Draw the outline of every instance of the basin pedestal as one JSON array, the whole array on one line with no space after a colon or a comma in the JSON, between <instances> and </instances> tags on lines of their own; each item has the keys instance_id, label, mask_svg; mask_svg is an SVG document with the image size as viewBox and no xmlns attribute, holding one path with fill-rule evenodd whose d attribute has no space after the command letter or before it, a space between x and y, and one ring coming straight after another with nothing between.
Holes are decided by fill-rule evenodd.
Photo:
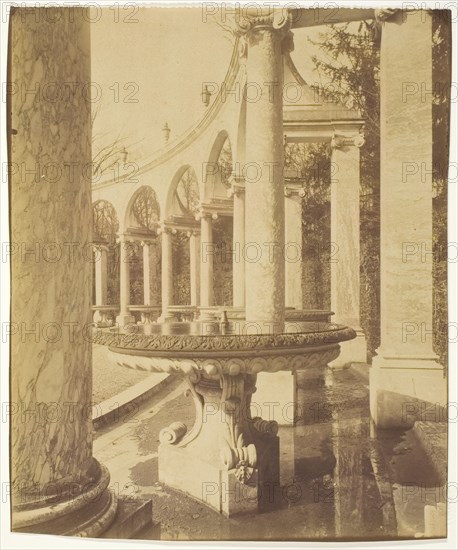
<instances>
[{"instance_id":1,"label":"basin pedestal","mask_svg":"<svg viewBox=\"0 0 458 550\"><path fill-rule=\"evenodd\" d=\"M176 422L161 431L159 453L159 480L169 486L187 493L227 516L267 508L273 501L275 489L279 487L279 439L277 435L278 426L276 422L263 420L258 417L252 418L250 412L251 397L255 390L256 374L213 374L210 367L210 373L194 373L188 376L189 388L188 392L193 398L196 411L196 422L189 432L184 424Z\"/></svg>"},{"instance_id":2,"label":"basin pedestal","mask_svg":"<svg viewBox=\"0 0 458 550\"><path fill-rule=\"evenodd\" d=\"M258 374L268 373L275 388L275 373L284 373L292 378L291 374L320 365L325 366L338 357L340 349L339 343L356 337L353 329L338 324L306 322L285 323L283 333L247 334L246 324L197 323L151 324L151 334L121 333L111 330L97 331L92 342L109 346L112 359L120 365L155 372L179 373L185 377L188 385L187 394L192 397L195 407L195 423L191 429L177 419L159 433L159 480L166 485L189 495L199 501L228 516L265 510L274 507L280 493L280 453L277 421L261 417L262 411L256 406L256 386ZM289 479L284 468L283 479Z\"/></svg>"}]
</instances>

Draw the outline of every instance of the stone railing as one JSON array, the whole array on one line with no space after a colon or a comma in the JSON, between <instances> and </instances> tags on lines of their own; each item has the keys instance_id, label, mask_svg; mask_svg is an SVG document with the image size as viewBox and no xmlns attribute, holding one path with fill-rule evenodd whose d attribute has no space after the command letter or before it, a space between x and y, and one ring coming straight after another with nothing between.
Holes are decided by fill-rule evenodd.
<instances>
[{"instance_id":1,"label":"stone railing","mask_svg":"<svg viewBox=\"0 0 458 550\"><path fill-rule=\"evenodd\" d=\"M119 310L119 306L113 305L96 305L92 306L93 314L93 320L97 325L97 326L102 328L107 327L112 327L115 323L115 319L116 315Z\"/></svg>"}]
</instances>

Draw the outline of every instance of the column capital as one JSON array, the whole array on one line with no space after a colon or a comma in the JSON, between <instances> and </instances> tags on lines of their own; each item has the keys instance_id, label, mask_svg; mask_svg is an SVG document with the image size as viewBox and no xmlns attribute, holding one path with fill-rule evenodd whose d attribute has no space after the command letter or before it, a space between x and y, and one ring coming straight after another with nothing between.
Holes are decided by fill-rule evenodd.
<instances>
[{"instance_id":1,"label":"column capital","mask_svg":"<svg viewBox=\"0 0 458 550\"><path fill-rule=\"evenodd\" d=\"M285 197L298 197L302 199L306 196L306 191L304 187L300 185L289 183L285 185L284 193Z\"/></svg>"},{"instance_id":2,"label":"column capital","mask_svg":"<svg viewBox=\"0 0 458 550\"><path fill-rule=\"evenodd\" d=\"M402 9L400 8L384 8L382 9L378 9L374 10L375 18L377 24L379 24L379 25L393 16L399 11Z\"/></svg>"},{"instance_id":3,"label":"column capital","mask_svg":"<svg viewBox=\"0 0 458 550\"><path fill-rule=\"evenodd\" d=\"M234 34L241 36L248 34L252 31L265 30L276 30L286 32L291 28L292 20L292 13L287 7L277 8L269 7L257 8L252 8L241 6L236 11L234 19L231 26Z\"/></svg>"},{"instance_id":4,"label":"column capital","mask_svg":"<svg viewBox=\"0 0 458 550\"><path fill-rule=\"evenodd\" d=\"M195 237L200 235L200 231L194 228L190 228L192 229L187 230L186 235L189 239L190 238L193 236Z\"/></svg>"},{"instance_id":5,"label":"column capital","mask_svg":"<svg viewBox=\"0 0 458 550\"><path fill-rule=\"evenodd\" d=\"M123 233L121 233L116 236L116 243L118 244L122 244L128 242L130 242L130 239L128 235Z\"/></svg>"},{"instance_id":6,"label":"column capital","mask_svg":"<svg viewBox=\"0 0 458 550\"><path fill-rule=\"evenodd\" d=\"M360 132L353 134L340 134L334 133L331 140L331 148L336 149L340 149L353 146L359 148L363 146L365 142L364 134Z\"/></svg>"},{"instance_id":7,"label":"column capital","mask_svg":"<svg viewBox=\"0 0 458 550\"><path fill-rule=\"evenodd\" d=\"M140 244L142 247L149 246L152 244L154 244L155 241L147 239L144 239L140 241Z\"/></svg>"},{"instance_id":8,"label":"column capital","mask_svg":"<svg viewBox=\"0 0 458 550\"><path fill-rule=\"evenodd\" d=\"M195 220L210 219L214 220L218 219L218 212L210 210L208 207L205 207L201 206L195 216Z\"/></svg>"},{"instance_id":9,"label":"column capital","mask_svg":"<svg viewBox=\"0 0 458 550\"><path fill-rule=\"evenodd\" d=\"M375 33L374 37L377 44L381 43L380 42L382 27L385 21L396 15L400 8L385 8L383 9L378 9L374 10L375 20Z\"/></svg>"},{"instance_id":10,"label":"column capital","mask_svg":"<svg viewBox=\"0 0 458 550\"><path fill-rule=\"evenodd\" d=\"M231 187L229 188L227 192L227 197L231 199L234 195L239 196L243 195L245 192L245 182L243 177L237 176L238 177L233 177L230 179L230 183Z\"/></svg>"},{"instance_id":11,"label":"column capital","mask_svg":"<svg viewBox=\"0 0 458 550\"><path fill-rule=\"evenodd\" d=\"M158 235L165 234L173 234L173 235L177 233L177 228L173 227L166 222L162 222L160 223L159 223L156 231Z\"/></svg>"},{"instance_id":12,"label":"column capital","mask_svg":"<svg viewBox=\"0 0 458 550\"><path fill-rule=\"evenodd\" d=\"M94 251L99 252L106 252L109 250L109 246L107 244L103 243L92 243L93 249Z\"/></svg>"}]
</instances>

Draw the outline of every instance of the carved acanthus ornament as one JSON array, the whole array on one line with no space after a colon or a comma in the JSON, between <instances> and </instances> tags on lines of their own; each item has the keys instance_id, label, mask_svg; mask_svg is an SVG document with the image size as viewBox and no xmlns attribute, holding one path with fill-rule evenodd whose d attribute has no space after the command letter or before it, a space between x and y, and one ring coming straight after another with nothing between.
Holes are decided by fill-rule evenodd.
<instances>
[{"instance_id":1,"label":"carved acanthus ornament","mask_svg":"<svg viewBox=\"0 0 458 550\"><path fill-rule=\"evenodd\" d=\"M180 422L175 422L160 432L159 437L161 444L168 444L183 448L187 447L199 450L199 440L204 439L208 450L209 440L214 448L213 457L217 457L219 467L228 471L233 471L239 483L249 484L258 465L257 447L262 448L264 442L277 435L278 425L275 421L265 421L258 417L253 419L250 412L251 396L255 391L256 375L220 373L218 368L208 365L205 371L194 371L186 377L190 388L185 392L193 398L196 411L196 419L193 427L188 433L186 425Z\"/></svg>"}]
</instances>

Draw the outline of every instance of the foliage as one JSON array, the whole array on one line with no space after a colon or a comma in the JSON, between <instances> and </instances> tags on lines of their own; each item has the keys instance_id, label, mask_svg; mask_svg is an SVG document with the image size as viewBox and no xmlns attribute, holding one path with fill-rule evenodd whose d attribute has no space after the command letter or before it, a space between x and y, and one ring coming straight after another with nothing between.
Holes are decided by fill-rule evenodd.
<instances>
[{"instance_id":1,"label":"foliage","mask_svg":"<svg viewBox=\"0 0 458 550\"><path fill-rule=\"evenodd\" d=\"M179 209L184 216L194 217L198 213L199 199L199 189L197 179L194 171L190 166L183 174L180 179L175 190L174 199L178 205Z\"/></svg>"},{"instance_id":2,"label":"foliage","mask_svg":"<svg viewBox=\"0 0 458 550\"><path fill-rule=\"evenodd\" d=\"M379 46L376 40L375 22L362 21L354 32L349 24L331 26L326 32L321 34L317 44L325 58L313 58L316 67L331 83L317 86L316 90L326 100L338 102L350 108L358 108L365 122L365 143L361 150L360 250L361 254L361 323L368 340L369 354L373 355L380 342L380 186L380 137ZM447 254L447 180L449 131L450 71L450 51L451 37L450 12L445 10L433 10L433 80L434 87L433 108L433 163L435 170L433 174L433 321L434 327L433 346L444 365L447 361ZM321 212L304 214L313 215L319 223Z\"/></svg>"},{"instance_id":3,"label":"foliage","mask_svg":"<svg viewBox=\"0 0 458 550\"><path fill-rule=\"evenodd\" d=\"M133 217L140 227L153 231L155 230L160 214L160 207L154 190L150 187L144 185L137 193L131 208Z\"/></svg>"},{"instance_id":4,"label":"foliage","mask_svg":"<svg viewBox=\"0 0 458 550\"><path fill-rule=\"evenodd\" d=\"M114 208L110 202L103 200L99 200L93 206L92 214L93 216L93 241L102 241L106 243L112 243L115 241L117 233L119 229L119 222Z\"/></svg>"},{"instance_id":5,"label":"foliage","mask_svg":"<svg viewBox=\"0 0 458 550\"><path fill-rule=\"evenodd\" d=\"M229 181L233 170L233 163L232 152L230 143L229 138L226 138L221 149L217 162L218 169L220 180L225 187L229 189L230 185Z\"/></svg>"},{"instance_id":6,"label":"foliage","mask_svg":"<svg viewBox=\"0 0 458 550\"><path fill-rule=\"evenodd\" d=\"M433 338L434 351L438 354L442 364L447 365L448 326L447 285L447 187L450 127L450 98L451 64L450 52L451 36L450 11L444 10L434 10L432 22L433 28L433 88L434 92L433 101L433 190L434 194L433 203Z\"/></svg>"},{"instance_id":7,"label":"foliage","mask_svg":"<svg viewBox=\"0 0 458 550\"><path fill-rule=\"evenodd\" d=\"M365 143L361 149L360 178L361 185L360 222L360 278L361 286L360 306L361 324L367 336L369 355L373 355L380 342L380 214L379 210L380 184L380 134L379 47L375 39L375 22L361 21L357 27L349 24L334 25L320 35L319 42L315 43L320 48L322 55L312 57L316 68L330 83L315 86L317 92L324 100L342 104L348 108L357 109L365 121ZM316 211L317 216L323 214Z\"/></svg>"}]
</instances>

